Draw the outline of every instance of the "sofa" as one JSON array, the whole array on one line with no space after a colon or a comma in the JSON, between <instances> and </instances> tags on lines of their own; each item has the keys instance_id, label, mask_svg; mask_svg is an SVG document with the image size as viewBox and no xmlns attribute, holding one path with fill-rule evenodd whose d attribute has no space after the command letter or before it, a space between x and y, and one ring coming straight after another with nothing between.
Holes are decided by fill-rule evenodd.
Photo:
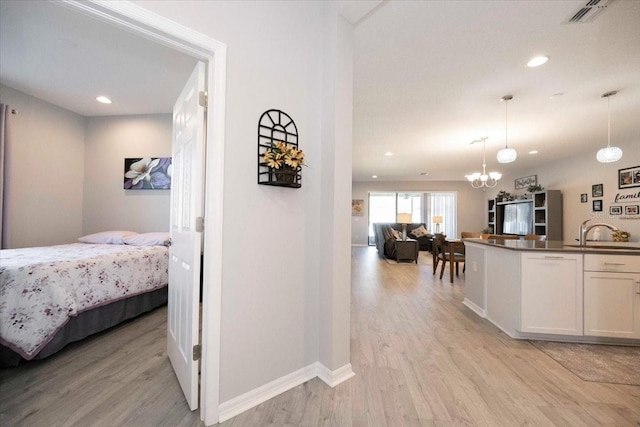
<instances>
[{"instance_id":1,"label":"sofa","mask_svg":"<svg viewBox=\"0 0 640 427\"><path fill-rule=\"evenodd\" d=\"M395 259L396 255L395 251L396 249L395 241L396 239L390 230L393 229L402 233L402 229L403 225L399 223L373 223L374 239L379 255L389 258ZM431 251L433 236L432 234L422 237L417 238L411 234L411 231L422 226L427 228L424 223L414 223L410 224L407 224L407 238L410 239L417 240L419 246L419 250L427 251Z\"/></svg>"}]
</instances>

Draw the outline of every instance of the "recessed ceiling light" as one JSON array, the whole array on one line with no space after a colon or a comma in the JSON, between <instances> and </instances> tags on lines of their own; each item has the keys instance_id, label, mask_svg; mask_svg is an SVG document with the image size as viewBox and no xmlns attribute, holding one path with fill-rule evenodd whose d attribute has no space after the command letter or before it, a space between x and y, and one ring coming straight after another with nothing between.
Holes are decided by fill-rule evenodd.
<instances>
[{"instance_id":1,"label":"recessed ceiling light","mask_svg":"<svg viewBox=\"0 0 640 427\"><path fill-rule=\"evenodd\" d=\"M563 93L556 93L552 95L551 94L550 99L557 99L563 96L565 94Z\"/></svg>"},{"instance_id":2,"label":"recessed ceiling light","mask_svg":"<svg viewBox=\"0 0 640 427\"><path fill-rule=\"evenodd\" d=\"M95 98L97 99L96 100L101 103L106 104L111 104L112 102L108 97L104 96L99 96Z\"/></svg>"},{"instance_id":3,"label":"recessed ceiling light","mask_svg":"<svg viewBox=\"0 0 640 427\"><path fill-rule=\"evenodd\" d=\"M387 152L386 151L385 156L393 156L393 153L391 152Z\"/></svg>"},{"instance_id":4,"label":"recessed ceiling light","mask_svg":"<svg viewBox=\"0 0 640 427\"><path fill-rule=\"evenodd\" d=\"M549 56L538 56L533 58L527 63L528 68L529 67L537 67L544 64L545 63L549 60Z\"/></svg>"},{"instance_id":5,"label":"recessed ceiling light","mask_svg":"<svg viewBox=\"0 0 640 427\"><path fill-rule=\"evenodd\" d=\"M421 172L420 175L422 176L426 176L429 174L426 172Z\"/></svg>"},{"instance_id":6,"label":"recessed ceiling light","mask_svg":"<svg viewBox=\"0 0 640 427\"><path fill-rule=\"evenodd\" d=\"M377 178L377 175L372 175L372 178L375 178L373 179Z\"/></svg>"},{"instance_id":7,"label":"recessed ceiling light","mask_svg":"<svg viewBox=\"0 0 640 427\"><path fill-rule=\"evenodd\" d=\"M528 154L538 154L538 150L532 150L528 152L530 153Z\"/></svg>"}]
</instances>

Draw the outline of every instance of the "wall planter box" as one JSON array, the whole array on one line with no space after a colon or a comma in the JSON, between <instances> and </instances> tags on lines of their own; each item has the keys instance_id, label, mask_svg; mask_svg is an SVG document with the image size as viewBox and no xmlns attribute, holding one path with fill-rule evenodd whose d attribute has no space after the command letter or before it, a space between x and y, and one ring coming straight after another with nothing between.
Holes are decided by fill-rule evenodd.
<instances>
[{"instance_id":1,"label":"wall planter box","mask_svg":"<svg viewBox=\"0 0 640 427\"><path fill-rule=\"evenodd\" d=\"M301 165L294 168L283 164L278 168L270 167L265 158L265 154L272 149L278 144L298 150L298 132L295 123L291 117L280 110L273 109L265 112L261 115L258 126L258 184L294 188L301 188Z\"/></svg>"}]
</instances>

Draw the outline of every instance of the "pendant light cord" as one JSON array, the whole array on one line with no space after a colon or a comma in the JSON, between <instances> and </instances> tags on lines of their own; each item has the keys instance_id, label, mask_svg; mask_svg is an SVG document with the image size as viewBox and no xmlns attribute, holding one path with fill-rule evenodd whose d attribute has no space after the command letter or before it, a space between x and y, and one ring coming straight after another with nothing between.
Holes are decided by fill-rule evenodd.
<instances>
[{"instance_id":1,"label":"pendant light cord","mask_svg":"<svg viewBox=\"0 0 640 427\"><path fill-rule=\"evenodd\" d=\"M608 143L607 147L610 148L610 96L607 97L608 103Z\"/></svg>"},{"instance_id":2,"label":"pendant light cord","mask_svg":"<svg viewBox=\"0 0 640 427\"><path fill-rule=\"evenodd\" d=\"M508 103L509 99L505 100L505 148L508 148Z\"/></svg>"}]
</instances>

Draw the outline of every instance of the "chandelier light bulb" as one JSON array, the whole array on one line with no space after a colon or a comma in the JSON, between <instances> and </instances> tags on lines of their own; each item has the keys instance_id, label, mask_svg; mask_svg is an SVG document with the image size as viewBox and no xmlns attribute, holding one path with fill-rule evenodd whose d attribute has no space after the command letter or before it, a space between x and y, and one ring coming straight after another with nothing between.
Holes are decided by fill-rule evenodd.
<instances>
[{"instance_id":1,"label":"chandelier light bulb","mask_svg":"<svg viewBox=\"0 0 640 427\"><path fill-rule=\"evenodd\" d=\"M495 172L486 173L486 141L487 137L483 137L478 140L473 141L471 144L482 142L483 144L483 156L482 173L478 172L473 173L465 176L469 181L473 188L481 188L486 187L491 188L496 186L498 181L502 176L502 174Z\"/></svg>"}]
</instances>

